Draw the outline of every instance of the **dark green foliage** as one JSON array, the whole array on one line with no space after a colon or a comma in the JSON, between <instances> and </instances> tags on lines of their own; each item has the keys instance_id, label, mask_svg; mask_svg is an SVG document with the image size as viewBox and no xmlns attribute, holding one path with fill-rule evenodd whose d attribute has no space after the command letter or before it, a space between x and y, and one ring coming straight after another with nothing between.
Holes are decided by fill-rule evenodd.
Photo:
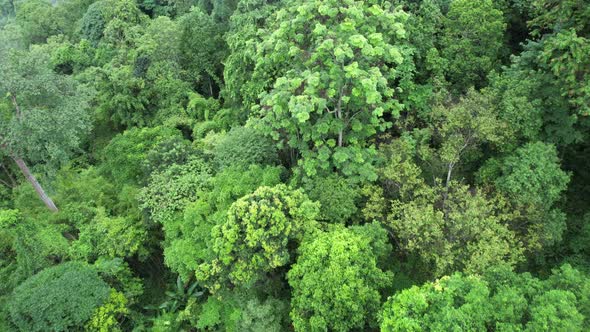
<instances>
[{"instance_id":1,"label":"dark green foliage","mask_svg":"<svg viewBox=\"0 0 590 332\"><path fill-rule=\"evenodd\" d=\"M506 28L502 12L495 7L492 0L473 1L467 0L455 0L450 2L449 10L444 20L443 37L441 42L443 46L442 55L448 63L445 70L449 80L461 91L465 91L470 86L482 87L489 71L498 68L500 51L502 46L503 35Z\"/></svg>"},{"instance_id":2,"label":"dark green foliage","mask_svg":"<svg viewBox=\"0 0 590 332\"><path fill-rule=\"evenodd\" d=\"M17 155L39 165L46 164L48 170L55 170L71 157L77 150L83 137L89 132L92 120L89 110L90 91L69 76L57 74L51 68L49 55L41 46L32 46L29 52L11 49L4 53L0 68L0 94L9 102L10 107L1 113L0 132L2 143L0 149L9 155Z\"/></svg>"},{"instance_id":3,"label":"dark green foliage","mask_svg":"<svg viewBox=\"0 0 590 332\"><path fill-rule=\"evenodd\" d=\"M9 304L12 322L22 331L68 331L72 329L80 329L91 316L96 308L103 304L109 296L109 288L105 282L100 279L96 271L87 265L79 262L70 262L44 270L27 280L16 288Z\"/></svg>"},{"instance_id":4,"label":"dark green foliage","mask_svg":"<svg viewBox=\"0 0 590 332\"><path fill-rule=\"evenodd\" d=\"M180 40L182 59L182 66L188 73L188 79L204 95L212 97L216 96L219 92L222 82L221 83L222 70L221 61L225 58L226 48L225 42L222 37L223 30L223 26L215 22L212 17L208 15L198 8L193 8L191 12L182 17L180 21L181 33Z\"/></svg>"},{"instance_id":5,"label":"dark green foliage","mask_svg":"<svg viewBox=\"0 0 590 332\"><path fill-rule=\"evenodd\" d=\"M357 202L360 196L358 188L352 183L346 180L346 178L336 175L320 176L315 177L305 186L306 192L311 199L319 202L321 206L319 220L325 221L331 223L337 223L344 224L350 221L357 211Z\"/></svg>"},{"instance_id":6,"label":"dark green foliage","mask_svg":"<svg viewBox=\"0 0 590 332\"><path fill-rule=\"evenodd\" d=\"M55 2L43 0L30 0L26 1L10 0L16 11L16 21L22 28L25 41L29 44L37 44L44 43L48 37L61 34L71 37L75 34L78 20L82 17L93 0L64 0Z\"/></svg>"},{"instance_id":7,"label":"dark green foliage","mask_svg":"<svg viewBox=\"0 0 590 332\"><path fill-rule=\"evenodd\" d=\"M222 95L229 106L241 108L235 111L243 122L247 119L250 108L255 105L261 88L253 78L254 70L256 63L256 44L260 42L261 36L257 34L258 29L264 27L267 20L271 18L272 13L280 3L264 0L242 0L238 2L236 10L230 19L230 28L225 37L229 50L229 54L224 64L224 79L225 83Z\"/></svg>"},{"instance_id":8,"label":"dark green foliage","mask_svg":"<svg viewBox=\"0 0 590 332\"><path fill-rule=\"evenodd\" d=\"M149 151L144 161L145 173L149 175L156 172L162 172L172 165L176 164L181 165L187 163L191 157L197 155L197 151L192 147L191 142L178 136L174 136L169 139L161 142L159 144Z\"/></svg>"},{"instance_id":9,"label":"dark green foliage","mask_svg":"<svg viewBox=\"0 0 590 332\"><path fill-rule=\"evenodd\" d=\"M97 46L101 39L102 39L106 23L105 19L104 8L107 4L105 1L96 1L90 5L81 20L80 27L80 34L82 38L86 39L92 43L92 45Z\"/></svg>"},{"instance_id":10,"label":"dark green foliage","mask_svg":"<svg viewBox=\"0 0 590 332\"><path fill-rule=\"evenodd\" d=\"M138 5L144 12L152 17L164 16L173 17L179 16L189 11L190 9L196 2L195 0L139 0Z\"/></svg>"},{"instance_id":11,"label":"dark green foliage","mask_svg":"<svg viewBox=\"0 0 590 332\"><path fill-rule=\"evenodd\" d=\"M269 165L276 163L277 159L277 151L273 142L257 130L249 127L234 127L225 135L220 138L213 149L214 161L218 168L221 169L232 166L247 166L252 164Z\"/></svg>"},{"instance_id":12,"label":"dark green foliage","mask_svg":"<svg viewBox=\"0 0 590 332\"><path fill-rule=\"evenodd\" d=\"M553 146L538 142L536 143L530 143L518 149L515 154L506 158L503 163L502 168L502 175L496 181L497 186L504 192L517 202L524 205L549 205L555 202L559 198L561 193L566 187L569 180L567 173L560 169L558 156Z\"/></svg>"},{"instance_id":13,"label":"dark green foliage","mask_svg":"<svg viewBox=\"0 0 590 332\"><path fill-rule=\"evenodd\" d=\"M268 297L264 301L259 299L256 295L250 292L244 292L235 290L231 292L224 292L218 297L214 296L209 298L203 305L196 324L196 328L215 328L227 331L246 331L250 332L265 331L276 332L283 331L289 326L285 324L288 319L288 304L276 298Z\"/></svg>"},{"instance_id":14,"label":"dark green foliage","mask_svg":"<svg viewBox=\"0 0 590 332\"><path fill-rule=\"evenodd\" d=\"M121 185L126 183L135 184L145 181L143 164L146 160L148 153L155 147L162 142L167 141L174 137L181 137L180 132L175 129L164 127L156 127L154 128L134 128L116 136L102 152L102 163L101 171L114 180L116 184Z\"/></svg>"},{"instance_id":15,"label":"dark green foliage","mask_svg":"<svg viewBox=\"0 0 590 332\"><path fill-rule=\"evenodd\" d=\"M501 168L501 174L495 180L496 185L513 203L516 209L521 211L524 221L517 218L513 221L515 229L522 229L522 225L527 225L527 233L524 237L527 244L531 249L543 247L559 242L565 229L565 214L559 209L554 207L570 180L569 175L560 168L560 162L554 147L540 142L527 144L516 150L514 154L504 159Z\"/></svg>"},{"instance_id":16,"label":"dark green foliage","mask_svg":"<svg viewBox=\"0 0 590 332\"><path fill-rule=\"evenodd\" d=\"M63 228L55 225L41 224L35 220L26 219L18 210L0 210L0 236L2 240L2 244L0 272L3 276L2 288L0 288L0 294L5 294L20 283L41 270L54 264L56 260L67 257L68 244L66 239L61 234Z\"/></svg>"}]
</instances>

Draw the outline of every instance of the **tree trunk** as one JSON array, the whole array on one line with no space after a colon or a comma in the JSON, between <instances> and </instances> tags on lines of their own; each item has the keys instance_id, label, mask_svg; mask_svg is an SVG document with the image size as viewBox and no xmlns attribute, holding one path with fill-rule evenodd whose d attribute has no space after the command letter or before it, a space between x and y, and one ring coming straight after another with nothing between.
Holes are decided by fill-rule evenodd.
<instances>
[{"instance_id":1,"label":"tree trunk","mask_svg":"<svg viewBox=\"0 0 590 332\"><path fill-rule=\"evenodd\" d=\"M442 206L445 220L448 220L448 212L446 204L447 202L452 172L455 165L456 164L452 162L448 164L448 170L445 185L445 189L444 189Z\"/></svg>"},{"instance_id":2,"label":"tree trunk","mask_svg":"<svg viewBox=\"0 0 590 332\"><path fill-rule=\"evenodd\" d=\"M336 114L338 119L342 121L342 92L343 90L341 88L340 95L336 108ZM343 127L339 130L338 137L338 147L342 147L343 145L343 136L344 124Z\"/></svg>"},{"instance_id":3,"label":"tree trunk","mask_svg":"<svg viewBox=\"0 0 590 332\"><path fill-rule=\"evenodd\" d=\"M42 201L44 202L48 209L54 212L58 212L58 209L50 197L46 194L44 190L35 177L30 171L26 164L21 158L17 157L13 157L13 159L21 170L25 176L27 180L33 187L39 196Z\"/></svg>"},{"instance_id":4,"label":"tree trunk","mask_svg":"<svg viewBox=\"0 0 590 332\"><path fill-rule=\"evenodd\" d=\"M12 14L15 15L16 15L16 8L14 2L14 0L9 0L9 3L12 10Z\"/></svg>"}]
</instances>

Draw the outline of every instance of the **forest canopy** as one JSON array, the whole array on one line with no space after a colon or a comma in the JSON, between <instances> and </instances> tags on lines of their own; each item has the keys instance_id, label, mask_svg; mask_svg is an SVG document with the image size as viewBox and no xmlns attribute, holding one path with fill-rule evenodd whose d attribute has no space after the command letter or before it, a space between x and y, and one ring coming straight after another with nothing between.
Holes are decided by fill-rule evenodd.
<instances>
[{"instance_id":1,"label":"forest canopy","mask_svg":"<svg viewBox=\"0 0 590 332\"><path fill-rule=\"evenodd\" d=\"M0 0L0 331L253 331L589 331L590 325L590 145L590 0Z\"/></svg>"}]
</instances>

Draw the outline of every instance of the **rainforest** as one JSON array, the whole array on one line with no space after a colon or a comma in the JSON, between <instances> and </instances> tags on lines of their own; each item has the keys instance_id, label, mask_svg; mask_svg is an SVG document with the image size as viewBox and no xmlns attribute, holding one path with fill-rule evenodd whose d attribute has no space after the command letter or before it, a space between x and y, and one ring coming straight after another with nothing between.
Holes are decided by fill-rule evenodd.
<instances>
[{"instance_id":1,"label":"rainforest","mask_svg":"<svg viewBox=\"0 0 590 332\"><path fill-rule=\"evenodd\" d=\"M451 331L590 331L590 0L0 0L0 331L196 332Z\"/></svg>"}]
</instances>

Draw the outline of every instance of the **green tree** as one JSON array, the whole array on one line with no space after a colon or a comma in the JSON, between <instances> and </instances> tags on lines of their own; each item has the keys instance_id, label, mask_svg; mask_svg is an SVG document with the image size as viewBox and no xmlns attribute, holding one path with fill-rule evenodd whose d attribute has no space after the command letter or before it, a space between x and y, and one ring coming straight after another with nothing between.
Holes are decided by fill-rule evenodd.
<instances>
[{"instance_id":1,"label":"green tree","mask_svg":"<svg viewBox=\"0 0 590 332\"><path fill-rule=\"evenodd\" d=\"M415 143L411 138L405 137L393 142L390 147L383 147L386 160L379 171L382 187L369 193L363 212L366 219L379 221L390 228L402 255L406 257L419 257L426 266L426 275L440 276L459 270L464 270L474 273L480 273L490 266L501 265L513 266L523 260L523 249L516 232L509 227L513 217L506 199L478 188L462 184L454 180L446 183L434 178L432 187L427 184L423 172L414 161L417 153Z\"/></svg>"},{"instance_id":2,"label":"green tree","mask_svg":"<svg viewBox=\"0 0 590 332\"><path fill-rule=\"evenodd\" d=\"M148 175L155 173L164 171L173 165L183 165L189 162L190 159L200 156L199 150L192 145L190 141L183 138L178 135L176 135L160 142L147 153L144 163L145 174Z\"/></svg>"},{"instance_id":3,"label":"green tree","mask_svg":"<svg viewBox=\"0 0 590 332\"><path fill-rule=\"evenodd\" d=\"M2 241L2 250L0 256L0 276L3 282L0 288L0 294L4 295L9 293L19 284L41 270L54 264L56 259L62 259L67 257L68 243L67 239L62 236L63 229L61 227L45 223L41 223L23 216L18 210L0 210L0 237Z\"/></svg>"},{"instance_id":4,"label":"green tree","mask_svg":"<svg viewBox=\"0 0 590 332\"><path fill-rule=\"evenodd\" d=\"M446 276L432 283L428 283L420 287L414 286L399 293L390 298L384 306L381 325L381 331L439 331L467 330L471 331L486 330L486 321L490 320L494 308L489 300L489 290L486 283L477 277L457 274L450 277Z\"/></svg>"},{"instance_id":5,"label":"green tree","mask_svg":"<svg viewBox=\"0 0 590 332\"><path fill-rule=\"evenodd\" d=\"M538 54L537 63L545 72L550 73L562 96L571 107L573 114L587 116L590 112L590 96L588 92L590 88L590 63L586 55L590 50L590 25L588 17L587 2L582 0L569 0L561 1L539 0L533 2L536 16L529 23L533 31L533 35L540 38L541 48Z\"/></svg>"},{"instance_id":6,"label":"green tree","mask_svg":"<svg viewBox=\"0 0 590 332\"><path fill-rule=\"evenodd\" d=\"M570 30L562 30L554 35L543 40L543 48L540 53L538 61L544 69L551 73L557 81L562 97L566 99L573 109L573 113L585 116L590 115L590 85L588 82L590 79L590 61L584 54L590 53L590 33L584 35L571 28Z\"/></svg>"},{"instance_id":7,"label":"green tree","mask_svg":"<svg viewBox=\"0 0 590 332\"><path fill-rule=\"evenodd\" d=\"M188 74L187 80L197 87L199 92L204 95L209 97L213 97L217 96L222 85L222 75L223 71L222 62L226 55L227 47L223 38L223 32L222 25L215 22L211 16L205 13L196 6L189 13L180 18L180 26L181 30L180 39L180 49L182 56L181 64Z\"/></svg>"},{"instance_id":8,"label":"green tree","mask_svg":"<svg viewBox=\"0 0 590 332\"><path fill-rule=\"evenodd\" d=\"M278 12L275 19L268 27L269 32L258 48L255 78L265 83L258 113L263 119L263 128L272 129L269 133L278 141L280 147L293 149L301 155L301 166L307 176L313 176L320 170L337 169L347 176L358 176L370 179L376 179L371 163L375 155L375 149L370 139L378 132L391 127L390 119L397 118L403 107L401 100L401 88L411 76L412 63L404 26L407 14L386 4L382 5L377 1L357 2L335 1L306 1L296 2Z\"/></svg>"},{"instance_id":9,"label":"green tree","mask_svg":"<svg viewBox=\"0 0 590 332\"><path fill-rule=\"evenodd\" d=\"M252 332L263 331L276 332L283 331L288 328L289 324L288 315L288 302L271 297L261 300L253 292L234 289L230 292L227 291L216 294L220 296L210 296L198 312L199 316L197 322L194 326L200 329L218 329L226 331L233 331L237 332L242 331Z\"/></svg>"},{"instance_id":10,"label":"green tree","mask_svg":"<svg viewBox=\"0 0 590 332\"><path fill-rule=\"evenodd\" d=\"M246 121L250 109L257 104L259 94L264 87L259 85L258 80L253 79L254 71L257 61L256 52L256 45L263 39L257 31L267 25L273 13L281 2L262 0L240 0L235 11L229 21L229 29L225 36L228 47L228 55L224 63L224 86L221 94L225 100L225 105L232 107L242 121Z\"/></svg>"},{"instance_id":11,"label":"green tree","mask_svg":"<svg viewBox=\"0 0 590 332\"><path fill-rule=\"evenodd\" d=\"M95 310L107 301L109 294L109 287L98 275L96 271L87 265L79 262L69 262L44 270L27 280L16 288L10 302L10 313L13 324L21 331L65 331L83 327L85 322L91 318Z\"/></svg>"},{"instance_id":12,"label":"green tree","mask_svg":"<svg viewBox=\"0 0 590 332\"><path fill-rule=\"evenodd\" d=\"M159 17L142 24L140 19L129 27L122 27L126 45L121 47L104 42L98 48L97 53L106 57L97 64L105 63L99 68L92 69L99 92L98 99L98 109L103 121L112 121L116 124L127 127L152 125L165 123L174 117L178 118L189 117L188 103L191 95L191 85L186 79L188 72L182 68L182 24L167 17ZM120 15L133 15L124 13Z\"/></svg>"},{"instance_id":13,"label":"green tree","mask_svg":"<svg viewBox=\"0 0 590 332\"><path fill-rule=\"evenodd\" d=\"M147 251L145 247L147 240L147 231L145 226L141 220L135 220L129 217L112 217L106 214L104 210L99 209L93 220L87 224L79 226L79 232L78 239L71 244L72 256L82 258L88 261L93 261L100 257L131 257L136 254L141 257L147 255Z\"/></svg>"},{"instance_id":14,"label":"green tree","mask_svg":"<svg viewBox=\"0 0 590 332\"><path fill-rule=\"evenodd\" d=\"M210 290L215 291L222 287L226 282L247 288L252 285L266 274L291 263L294 258L292 248L303 239L304 235L315 230L315 221L320 205L309 200L302 190L293 190L281 184L274 187L259 187L254 193L244 196L232 204L227 213L227 217L224 223L215 227L212 232L214 260L210 263L201 264L197 271L197 278L206 281Z\"/></svg>"},{"instance_id":15,"label":"green tree","mask_svg":"<svg viewBox=\"0 0 590 332\"><path fill-rule=\"evenodd\" d=\"M176 218L181 219L181 214L189 203L197 200L199 192L208 187L208 183L211 178L211 171L208 165L200 159L196 158L189 158L188 163L179 165L175 164L161 172L153 173L150 179L148 186L143 189L140 195L141 207L145 209L149 214L154 222L165 224Z\"/></svg>"},{"instance_id":16,"label":"green tree","mask_svg":"<svg viewBox=\"0 0 590 332\"><path fill-rule=\"evenodd\" d=\"M46 166L45 170L54 170L70 158L77 149L83 137L91 128L91 118L88 110L89 92L70 77L57 74L50 69L48 55L40 47L32 47L30 51L22 51L11 49L0 53L2 60L0 64L0 94L11 101L12 106L0 113L0 149L13 159L48 208L53 211L57 211L57 207L41 186L27 165L26 161Z\"/></svg>"},{"instance_id":17,"label":"green tree","mask_svg":"<svg viewBox=\"0 0 590 332\"><path fill-rule=\"evenodd\" d=\"M277 163L277 153L276 148L272 141L266 137L258 129L247 127L234 127L225 135L219 138L214 147L213 152L214 162L219 169L231 166L247 166L251 164L270 165Z\"/></svg>"},{"instance_id":18,"label":"green tree","mask_svg":"<svg viewBox=\"0 0 590 332\"><path fill-rule=\"evenodd\" d=\"M357 210L357 206L360 194L358 188L352 183L345 178L334 174L334 175L314 177L304 185L306 192L311 199L320 203L320 215L318 220L334 223L344 224L351 221Z\"/></svg>"},{"instance_id":19,"label":"green tree","mask_svg":"<svg viewBox=\"0 0 590 332\"><path fill-rule=\"evenodd\" d=\"M369 243L375 240L354 231L338 226L332 231L319 233L302 244L299 257L288 273L288 281L293 290L291 302L291 317L296 331L348 331L356 329L365 329L376 325L376 318L381 302L379 290L388 285L392 277L390 273L382 271L378 266L378 254ZM387 242L385 229L381 229L379 236L382 242Z\"/></svg>"},{"instance_id":20,"label":"green tree","mask_svg":"<svg viewBox=\"0 0 590 332\"><path fill-rule=\"evenodd\" d=\"M36 220L24 216L17 210L0 210L0 234L2 234L3 248L1 269L5 283L1 289L4 292L8 291L23 281L41 270L54 264L56 259L62 259L67 257L68 243L67 239L62 236L63 228L58 226L45 223L41 224Z\"/></svg>"},{"instance_id":21,"label":"green tree","mask_svg":"<svg viewBox=\"0 0 590 332\"><path fill-rule=\"evenodd\" d=\"M496 8L494 2L490 0L475 1L463 0L452 0L444 21L442 44L442 56L449 62L445 72L450 82L456 87L459 92L465 91L468 87L473 86L480 88L484 86L487 74L493 69L498 68L500 51L503 45L504 34L506 27L502 11Z\"/></svg>"},{"instance_id":22,"label":"green tree","mask_svg":"<svg viewBox=\"0 0 590 332\"><path fill-rule=\"evenodd\" d=\"M101 39L102 39L106 22L105 12L107 5L107 1L96 1L89 6L87 10L84 14L80 22L80 37L87 40L91 42L93 46L97 46Z\"/></svg>"},{"instance_id":23,"label":"green tree","mask_svg":"<svg viewBox=\"0 0 590 332\"><path fill-rule=\"evenodd\" d=\"M161 143L176 137L182 137L180 132L173 128L160 126L152 128L133 128L115 136L103 150L100 155L101 159L100 171L107 176L115 181L117 185L121 186L124 184L140 184L144 179L145 168L144 163L149 152Z\"/></svg>"},{"instance_id":24,"label":"green tree","mask_svg":"<svg viewBox=\"0 0 590 332\"><path fill-rule=\"evenodd\" d=\"M421 193L408 202L394 201L387 222L393 230L400 243L401 249L411 254L417 254L432 266L431 273L438 277L456 270L480 273L491 266L505 265L512 266L523 260L523 249L516 234L508 226L512 216L506 212L506 202L501 199L487 199L483 194L473 194L468 187L452 182L450 192L440 187L425 190L427 194Z\"/></svg>"},{"instance_id":25,"label":"green tree","mask_svg":"<svg viewBox=\"0 0 590 332\"><path fill-rule=\"evenodd\" d=\"M433 170L434 175L441 173L446 188L448 188L453 178L454 171L467 161L469 153L475 150L484 144L493 145L498 145L504 142L504 138L511 135L507 131L507 124L498 118L489 96L476 92L472 88L457 103L446 106L438 105L434 107L428 117L429 128L432 138L436 140L434 145L436 150L423 157L427 159L435 159L428 161L434 165L441 163L441 171Z\"/></svg>"},{"instance_id":26,"label":"green tree","mask_svg":"<svg viewBox=\"0 0 590 332\"><path fill-rule=\"evenodd\" d=\"M514 153L503 160L501 168L501 173L495 180L496 187L510 199L516 210L521 211L523 217L514 219L512 227L519 230L524 230L523 239L530 250L536 250L551 245L560 241L565 230L565 214L559 209L555 207L555 203L560 199L570 180L570 175L561 169L559 160L555 147L541 142L527 144L518 149Z\"/></svg>"},{"instance_id":27,"label":"green tree","mask_svg":"<svg viewBox=\"0 0 590 332\"><path fill-rule=\"evenodd\" d=\"M540 142L529 143L516 150L513 155L508 156L502 164L502 175L497 178L495 182L499 189L504 192L512 199L518 203L523 205L550 206L560 198L561 194L566 188L569 181L569 177L567 173L560 168L560 161L554 146Z\"/></svg>"},{"instance_id":28,"label":"green tree","mask_svg":"<svg viewBox=\"0 0 590 332\"><path fill-rule=\"evenodd\" d=\"M481 276L464 275L457 273L423 285L407 289L389 298L383 309L381 327L381 331L424 331L483 330L506 331L536 331L540 330L569 331L582 331L587 329L588 321L582 313L588 304L587 291L589 283L588 276L584 275L567 265L555 270L549 279L543 281L533 277L529 273L518 274L506 269L495 269ZM560 283L554 282L562 278L567 281Z\"/></svg>"},{"instance_id":29,"label":"green tree","mask_svg":"<svg viewBox=\"0 0 590 332\"><path fill-rule=\"evenodd\" d=\"M226 221L228 209L235 201L244 196L253 193L259 186L274 186L280 183L283 168L277 167L263 167L256 165L251 165L247 168L239 166L228 167L216 174L208 183L208 187L192 198L194 202L187 205L184 211L184 217L172 218L163 221L163 227L165 235L164 249L165 263L174 271L180 274L184 280L188 280L200 264L212 261L214 256L212 251L214 241L211 235L212 229L217 225L221 225Z\"/></svg>"},{"instance_id":30,"label":"green tree","mask_svg":"<svg viewBox=\"0 0 590 332\"><path fill-rule=\"evenodd\" d=\"M75 35L78 20L83 16L92 0L66 0L56 1L36 0L18 1L11 1L16 11L16 23L22 27L24 34L24 39L27 44L41 44L45 42L48 37L61 34L71 37Z\"/></svg>"},{"instance_id":31,"label":"green tree","mask_svg":"<svg viewBox=\"0 0 590 332\"><path fill-rule=\"evenodd\" d=\"M173 18L184 14L190 10L190 8L198 1L192 0L138 0L138 6L147 14L154 18L161 17L169 17Z\"/></svg>"},{"instance_id":32,"label":"green tree","mask_svg":"<svg viewBox=\"0 0 590 332\"><path fill-rule=\"evenodd\" d=\"M482 94L490 96L490 104L497 116L506 126L505 130L509 132L513 135L512 140L508 139L503 140L502 145L505 150L509 150L511 142L518 143L523 141L536 140L541 137L544 123L542 102L539 97L538 93L542 88L542 84L537 75L535 75L529 70L523 70L522 66L516 59L514 63L504 69L501 74L495 74L490 76L490 85Z\"/></svg>"},{"instance_id":33,"label":"green tree","mask_svg":"<svg viewBox=\"0 0 590 332\"><path fill-rule=\"evenodd\" d=\"M100 307L96 309L93 315L85 327L85 331L97 331L101 332L108 331L113 331L117 332L121 331L118 319L123 316L129 313L127 306L127 300L123 294L112 289L111 290L108 300Z\"/></svg>"}]
</instances>

